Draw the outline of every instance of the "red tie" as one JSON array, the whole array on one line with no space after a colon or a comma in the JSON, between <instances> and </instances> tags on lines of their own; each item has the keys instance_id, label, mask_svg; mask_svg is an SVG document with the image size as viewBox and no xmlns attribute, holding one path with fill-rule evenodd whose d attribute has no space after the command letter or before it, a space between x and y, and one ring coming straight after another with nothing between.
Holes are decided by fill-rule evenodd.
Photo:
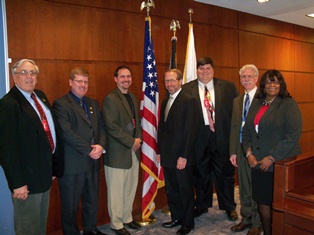
<instances>
[{"instance_id":1,"label":"red tie","mask_svg":"<svg viewBox=\"0 0 314 235\"><path fill-rule=\"evenodd\" d=\"M215 132L214 123L214 121L212 117L214 109L213 108L211 104L210 92L208 90L205 84L204 89L204 105L206 109L208 115L209 125L212 132Z\"/></svg>"},{"instance_id":2,"label":"red tie","mask_svg":"<svg viewBox=\"0 0 314 235\"><path fill-rule=\"evenodd\" d=\"M51 147L52 151L54 150L54 144L51 132L49 127L49 123L48 122L44 111L42 107L38 101L35 94L33 93L32 92L31 97L34 101L38 111L39 112L41 121L46 134Z\"/></svg>"}]
</instances>

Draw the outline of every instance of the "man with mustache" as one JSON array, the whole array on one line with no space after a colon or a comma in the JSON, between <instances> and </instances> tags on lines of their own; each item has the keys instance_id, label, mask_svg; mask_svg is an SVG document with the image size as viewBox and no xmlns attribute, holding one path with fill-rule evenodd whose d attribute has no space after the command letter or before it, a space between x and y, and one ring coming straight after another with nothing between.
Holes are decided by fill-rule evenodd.
<instances>
[{"instance_id":1,"label":"man with mustache","mask_svg":"<svg viewBox=\"0 0 314 235\"><path fill-rule=\"evenodd\" d=\"M254 64L246 64L239 70L240 81L245 90L244 94L234 99L233 104L233 110L231 123L230 142L229 150L230 154L230 160L233 165L238 168L238 180L240 191L241 210L240 211L242 219L240 223L231 227L231 230L235 232L239 232L244 230L250 228L247 234L251 235L260 234L261 230L261 223L257 208L256 202L252 199L251 176L251 170L247 162L244 151L241 146L242 140L242 129L245 123L245 120L251 103L256 94L257 88L256 84L258 80L258 70Z\"/></svg>"}]
</instances>

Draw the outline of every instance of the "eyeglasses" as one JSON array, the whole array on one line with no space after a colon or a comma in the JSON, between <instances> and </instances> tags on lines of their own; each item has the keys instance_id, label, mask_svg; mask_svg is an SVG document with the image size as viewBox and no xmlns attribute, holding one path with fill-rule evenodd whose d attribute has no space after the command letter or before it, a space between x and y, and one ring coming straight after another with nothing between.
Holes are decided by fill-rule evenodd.
<instances>
[{"instance_id":1,"label":"eyeglasses","mask_svg":"<svg viewBox=\"0 0 314 235\"><path fill-rule=\"evenodd\" d=\"M269 80L265 82L267 83L265 84L271 85L269 84L278 85L281 83L279 81L275 80L273 81Z\"/></svg>"},{"instance_id":2,"label":"eyeglasses","mask_svg":"<svg viewBox=\"0 0 314 235\"><path fill-rule=\"evenodd\" d=\"M38 75L37 74L37 72L33 70L29 71L25 70L21 70L20 72L15 72L15 74L19 74L21 76L27 76L28 74L33 77L34 76Z\"/></svg>"},{"instance_id":3,"label":"eyeglasses","mask_svg":"<svg viewBox=\"0 0 314 235\"><path fill-rule=\"evenodd\" d=\"M89 81L78 80L74 80L73 78L73 82L74 81L80 85L84 84L87 85L89 84Z\"/></svg>"},{"instance_id":4,"label":"eyeglasses","mask_svg":"<svg viewBox=\"0 0 314 235\"><path fill-rule=\"evenodd\" d=\"M171 79L167 80L164 80L164 82L165 84L170 83L172 84L176 82L178 79Z\"/></svg>"},{"instance_id":5,"label":"eyeglasses","mask_svg":"<svg viewBox=\"0 0 314 235\"><path fill-rule=\"evenodd\" d=\"M247 79L245 78L250 79L251 79L255 77L256 76L248 75L241 75L240 78L243 79Z\"/></svg>"}]
</instances>

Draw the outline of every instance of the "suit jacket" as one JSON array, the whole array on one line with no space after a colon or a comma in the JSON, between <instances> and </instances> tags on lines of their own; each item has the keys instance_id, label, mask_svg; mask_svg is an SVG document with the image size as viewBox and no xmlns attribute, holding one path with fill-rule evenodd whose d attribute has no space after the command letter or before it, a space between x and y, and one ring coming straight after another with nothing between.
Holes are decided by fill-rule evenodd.
<instances>
[{"instance_id":1,"label":"suit jacket","mask_svg":"<svg viewBox=\"0 0 314 235\"><path fill-rule=\"evenodd\" d=\"M229 143L230 129L232 110L233 103L233 99L239 95L238 91L234 84L234 83L221 79L217 78L213 78L215 95L215 129L217 144L217 148L221 154L223 156L229 159ZM200 98L198 85L198 81L197 79L183 85L183 90L194 97L198 100L198 106L202 117L202 104ZM203 144L201 138L199 138L196 144ZM204 119L202 122L204 126Z\"/></svg>"},{"instance_id":2,"label":"suit jacket","mask_svg":"<svg viewBox=\"0 0 314 235\"><path fill-rule=\"evenodd\" d=\"M168 114L167 120L168 121L164 122L165 109L169 98L169 94L163 101L161 107L161 117L158 129L158 147L159 153L161 157L161 165L168 167L176 167L178 158L182 157L187 159L187 165L193 165L195 161L192 155L198 131L198 129L201 118L198 111L197 100L193 97L181 90L174 101Z\"/></svg>"},{"instance_id":3,"label":"suit jacket","mask_svg":"<svg viewBox=\"0 0 314 235\"><path fill-rule=\"evenodd\" d=\"M134 130L134 125L132 120L133 116L128 102L124 95L117 86L113 91L106 96L103 103L103 110L107 136L107 149L104 160L104 164L110 167L124 169L130 169L132 166L132 149L134 142L135 138L142 138L142 130L141 126L138 102L135 96L131 93L129 93L131 97L135 111L135 123L136 127ZM140 153L139 148L136 152L136 155L139 161Z\"/></svg>"},{"instance_id":4,"label":"suit jacket","mask_svg":"<svg viewBox=\"0 0 314 235\"><path fill-rule=\"evenodd\" d=\"M258 161L269 155L273 156L276 161L289 157L295 156L301 153L301 150L298 142L302 132L302 116L296 101L290 98L282 98L277 96L260 120L257 134L254 127L254 121L255 117L262 105L263 100L256 99L253 101L246 119L246 123L243 128L242 142L243 148L245 151L250 147L252 147L253 154ZM273 165L267 170L269 171L273 171Z\"/></svg>"},{"instance_id":5,"label":"suit jacket","mask_svg":"<svg viewBox=\"0 0 314 235\"><path fill-rule=\"evenodd\" d=\"M93 163L100 165L100 159L96 160L89 157L89 153L92 151L91 144L100 144L105 150L105 144L106 140L105 129L101 111L97 101L88 97L85 97L87 107L90 113L91 123L84 110L70 93L69 93L54 101L53 108L56 118L61 130L60 136L61 136L64 150L65 160L64 174L78 174L90 168Z\"/></svg>"},{"instance_id":6,"label":"suit jacket","mask_svg":"<svg viewBox=\"0 0 314 235\"><path fill-rule=\"evenodd\" d=\"M243 157L243 151L242 146L240 142L240 132L242 124L243 108L243 102L245 95L246 94L242 94L234 99L233 102L233 109L232 114L231 125L229 151L229 155L236 154L237 157ZM257 89L255 96L255 98L258 91L258 90Z\"/></svg>"},{"instance_id":7,"label":"suit jacket","mask_svg":"<svg viewBox=\"0 0 314 235\"><path fill-rule=\"evenodd\" d=\"M0 131L1 135L0 142L0 163L3 168L11 191L27 184L30 194L41 193L45 192L50 189L52 181L52 175L58 176L62 176L63 160L62 149L58 140L56 146L55 153L53 154L47 137L37 113L33 107L19 90L15 85L0 101ZM44 104L51 110L51 107L45 94L39 90L34 91ZM54 163L59 164L54 168ZM53 169L59 170L53 173Z\"/></svg>"}]
</instances>

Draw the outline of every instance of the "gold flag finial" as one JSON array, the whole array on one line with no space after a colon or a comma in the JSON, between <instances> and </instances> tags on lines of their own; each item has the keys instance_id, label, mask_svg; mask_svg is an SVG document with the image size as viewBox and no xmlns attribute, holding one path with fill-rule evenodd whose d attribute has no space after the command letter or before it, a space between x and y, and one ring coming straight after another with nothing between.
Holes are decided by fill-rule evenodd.
<instances>
[{"instance_id":1,"label":"gold flag finial","mask_svg":"<svg viewBox=\"0 0 314 235\"><path fill-rule=\"evenodd\" d=\"M179 28L180 28L180 24L178 20L174 20L174 18L171 22L170 26L170 30L172 30L174 34L173 38L174 37L176 37L176 34L175 36L178 27Z\"/></svg>"},{"instance_id":2,"label":"gold flag finial","mask_svg":"<svg viewBox=\"0 0 314 235\"><path fill-rule=\"evenodd\" d=\"M145 7L147 12L147 17L149 17L150 8L152 7L155 8L155 5L153 0L146 0L146 3L144 0L141 4L141 6L140 10L143 10Z\"/></svg>"},{"instance_id":3,"label":"gold flag finial","mask_svg":"<svg viewBox=\"0 0 314 235\"><path fill-rule=\"evenodd\" d=\"M192 23L192 15L194 12L192 8L190 8L189 7L188 12L190 19L190 23Z\"/></svg>"}]
</instances>

